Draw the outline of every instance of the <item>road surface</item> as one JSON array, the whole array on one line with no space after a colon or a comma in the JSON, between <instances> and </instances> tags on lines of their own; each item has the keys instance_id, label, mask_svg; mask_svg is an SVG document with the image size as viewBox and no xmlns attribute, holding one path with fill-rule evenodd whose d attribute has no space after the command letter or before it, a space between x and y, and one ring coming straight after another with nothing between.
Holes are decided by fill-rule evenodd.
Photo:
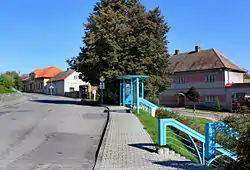
<instances>
[{"instance_id":1,"label":"road surface","mask_svg":"<svg viewBox=\"0 0 250 170\"><path fill-rule=\"evenodd\" d=\"M202 118L209 119L213 121L218 121L223 118L221 117L223 116L219 116L218 114L206 112L197 112L193 113L192 111L178 110L176 110L179 115L193 117L197 117Z\"/></svg>"},{"instance_id":2,"label":"road surface","mask_svg":"<svg viewBox=\"0 0 250 170\"><path fill-rule=\"evenodd\" d=\"M8 106L0 106L0 170L17 170L62 169L68 169L72 170L77 169L92 169L95 162L95 155L107 117L107 113L104 113L104 108L100 107L85 106L81 105L75 100L62 97L58 97L33 94L29 94L28 98L29 100L14 105L12 104Z\"/></svg>"}]
</instances>

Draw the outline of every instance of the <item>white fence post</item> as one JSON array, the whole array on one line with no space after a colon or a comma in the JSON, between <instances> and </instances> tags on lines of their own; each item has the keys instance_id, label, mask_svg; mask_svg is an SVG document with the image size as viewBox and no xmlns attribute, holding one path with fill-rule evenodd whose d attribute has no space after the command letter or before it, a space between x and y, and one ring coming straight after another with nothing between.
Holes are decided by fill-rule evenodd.
<instances>
[{"instance_id":1,"label":"white fence post","mask_svg":"<svg viewBox=\"0 0 250 170\"><path fill-rule=\"evenodd\" d=\"M154 107L152 107L151 110L151 116L154 117L155 117L156 108Z\"/></svg>"}]
</instances>

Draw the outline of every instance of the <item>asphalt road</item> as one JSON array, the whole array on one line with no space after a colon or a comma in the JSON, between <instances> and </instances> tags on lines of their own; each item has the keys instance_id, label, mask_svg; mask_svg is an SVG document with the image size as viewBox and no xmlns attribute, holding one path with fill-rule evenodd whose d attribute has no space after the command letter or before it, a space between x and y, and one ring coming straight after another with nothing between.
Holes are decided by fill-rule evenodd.
<instances>
[{"instance_id":1,"label":"asphalt road","mask_svg":"<svg viewBox=\"0 0 250 170\"><path fill-rule=\"evenodd\" d=\"M79 104L77 100L60 97L55 97L33 94L28 96L28 100L20 103L2 106L0 106L0 170L17 170L60 169L67 169L72 170L77 169L92 169L95 162L95 155L107 117L107 115L102 107L85 106Z\"/></svg>"},{"instance_id":2,"label":"asphalt road","mask_svg":"<svg viewBox=\"0 0 250 170\"><path fill-rule=\"evenodd\" d=\"M179 115L193 117L197 117L202 118L209 119L213 121L219 121L222 117L214 113L202 112L197 112L193 113L192 111L178 110L177 111L177 112Z\"/></svg>"}]
</instances>

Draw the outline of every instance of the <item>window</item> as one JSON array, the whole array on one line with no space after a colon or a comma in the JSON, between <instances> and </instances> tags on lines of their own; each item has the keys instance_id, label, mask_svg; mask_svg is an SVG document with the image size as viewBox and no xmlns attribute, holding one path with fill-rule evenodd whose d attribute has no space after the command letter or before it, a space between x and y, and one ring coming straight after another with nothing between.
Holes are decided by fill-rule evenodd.
<instances>
[{"instance_id":1,"label":"window","mask_svg":"<svg viewBox=\"0 0 250 170\"><path fill-rule=\"evenodd\" d=\"M74 92L74 87L70 87L69 90L70 88L70 92Z\"/></svg>"},{"instance_id":2,"label":"window","mask_svg":"<svg viewBox=\"0 0 250 170\"><path fill-rule=\"evenodd\" d=\"M214 75L206 75L205 78L205 82L215 82L216 78L216 76Z\"/></svg>"},{"instance_id":3,"label":"window","mask_svg":"<svg viewBox=\"0 0 250 170\"><path fill-rule=\"evenodd\" d=\"M216 96L205 96L205 102L208 103L214 103L216 100Z\"/></svg>"},{"instance_id":4,"label":"window","mask_svg":"<svg viewBox=\"0 0 250 170\"><path fill-rule=\"evenodd\" d=\"M185 79L182 75L181 77L178 77L176 83L179 84L184 84L185 83Z\"/></svg>"},{"instance_id":5,"label":"window","mask_svg":"<svg viewBox=\"0 0 250 170\"><path fill-rule=\"evenodd\" d=\"M37 81L35 85L36 87L34 88L39 89L40 89L40 88L39 84L40 85Z\"/></svg>"},{"instance_id":6,"label":"window","mask_svg":"<svg viewBox=\"0 0 250 170\"><path fill-rule=\"evenodd\" d=\"M234 102L240 101L245 99L246 93L237 93L233 95L233 98Z\"/></svg>"},{"instance_id":7,"label":"window","mask_svg":"<svg viewBox=\"0 0 250 170\"><path fill-rule=\"evenodd\" d=\"M74 76L74 79L78 79L78 76Z\"/></svg>"}]
</instances>

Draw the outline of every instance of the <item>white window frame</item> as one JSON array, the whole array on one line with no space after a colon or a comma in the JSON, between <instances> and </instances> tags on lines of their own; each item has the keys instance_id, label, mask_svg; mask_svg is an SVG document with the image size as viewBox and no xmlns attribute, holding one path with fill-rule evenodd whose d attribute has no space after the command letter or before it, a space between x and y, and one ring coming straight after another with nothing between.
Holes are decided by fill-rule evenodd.
<instances>
[{"instance_id":1,"label":"white window frame","mask_svg":"<svg viewBox=\"0 0 250 170\"><path fill-rule=\"evenodd\" d=\"M205 75L205 82L210 83L212 83L216 81L216 75L214 74L207 74L209 75Z\"/></svg>"},{"instance_id":2,"label":"white window frame","mask_svg":"<svg viewBox=\"0 0 250 170\"><path fill-rule=\"evenodd\" d=\"M205 96L205 103L215 103L216 101L216 96L211 96L213 95L209 96Z\"/></svg>"},{"instance_id":3,"label":"white window frame","mask_svg":"<svg viewBox=\"0 0 250 170\"><path fill-rule=\"evenodd\" d=\"M180 84L185 84L185 77L184 76L180 76L177 78L177 82L175 83Z\"/></svg>"},{"instance_id":4,"label":"white window frame","mask_svg":"<svg viewBox=\"0 0 250 170\"><path fill-rule=\"evenodd\" d=\"M74 92L75 90L75 88L73 87L69 87L69 92ZM73 89L73 91L70 90Z\"/></svg>"}]
</instances>

